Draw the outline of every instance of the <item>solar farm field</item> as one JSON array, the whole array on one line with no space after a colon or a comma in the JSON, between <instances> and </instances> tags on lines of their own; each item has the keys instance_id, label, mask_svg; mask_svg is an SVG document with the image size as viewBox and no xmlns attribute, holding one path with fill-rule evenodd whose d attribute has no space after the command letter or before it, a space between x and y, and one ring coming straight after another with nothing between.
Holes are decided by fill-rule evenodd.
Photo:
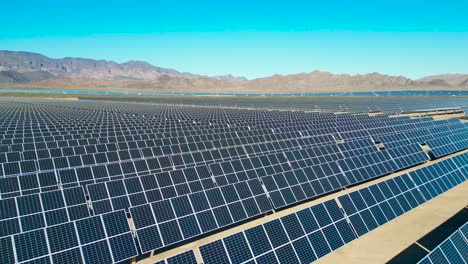
<instances>
[{"instance_id":1,"label":"solar farm field","mask_svg":"<svg viewBox=\"0 0 468 264\"><path fill-rule=\"evenodd\" d=\"M0 98L0 263L156 263L160 264L219 263L311 263L356 240L468 181L468 124L457 118L437 119L430 116L411 116L402 114L435 112L460 113L468 106L468 99L365 99L287 99L191 98L115 99L72 100L29 98ZM468 243L464 226L454 243L440 247L458 253L457 257L442 255L446 261L454 259L467 261ZM437 263L432 256L438 252L430 254L422 263Z\"/></svg>"}]
</instances>

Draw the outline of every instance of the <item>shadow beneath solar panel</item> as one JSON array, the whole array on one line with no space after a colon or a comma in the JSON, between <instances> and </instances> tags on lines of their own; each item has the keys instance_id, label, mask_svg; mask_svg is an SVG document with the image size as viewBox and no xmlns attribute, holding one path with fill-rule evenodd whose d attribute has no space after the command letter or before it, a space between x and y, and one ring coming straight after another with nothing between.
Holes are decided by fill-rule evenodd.
<instances>
[{"instance_id":1,"label":"shadow beneath solar panel","mask_svg":"<svg viewBox=\"0 0 468 264\"><path fill-rule=\"evenodd\" d=\"M151 252L145 253L146 254L141 254L140 247L140 246L137 239L135 239L135 243L137 244L138 254L139 255L135 258L137 262L148 258L151 256Z\"/></svg>"},{"instance_id":2,"label":"shadow beneath solar panel","mask_svg":"<svg viewBox=\"0 0 468 264\"><path fill-rule=\"evenodd\" d=\"M446 221L421 238L396 256L388 262L389 264L416 263L425 257L429 253L419 245L421 245L428 250L431 251L434 249L459 228L468 221L468 209L466 206L456 214Z\"/></svg>"},{"instance_id":3,"label":"shadow beneath solar panel","mask_svg":"<svg viewBox=\"0 0 468 264\"><path fill-rule=\"evenodd\" d=\"M421 146L426 153L429 157L431 161L438 159L434 154L430 147L430 146L425 143L421 143Z\"/></svg>"},{"instance_id":4,"label":"shadow beneath solar panel","mask_svg":"<svg viewBox=\"0 0 468 264\"><path fill-rule=\"evenodd\" d=\"M431 161L434 160L438 159L437 158L437 156L436 158L432 151L430 151L426 153L429 155Z\"/></svg>"},{"instance_id":5,"label":"shadow beneath solar panel","mask_svg":"<svg viewBox=\"0 0 468 264\"><path fill-rule=\"evenodd\" d=\"M129 264L133 263L133 260L131 259L127 259L129 260L125 260L121 262L117 262L114 264ZM149 256L148 254L147 258Z\"/></svg>"}]
</instances>

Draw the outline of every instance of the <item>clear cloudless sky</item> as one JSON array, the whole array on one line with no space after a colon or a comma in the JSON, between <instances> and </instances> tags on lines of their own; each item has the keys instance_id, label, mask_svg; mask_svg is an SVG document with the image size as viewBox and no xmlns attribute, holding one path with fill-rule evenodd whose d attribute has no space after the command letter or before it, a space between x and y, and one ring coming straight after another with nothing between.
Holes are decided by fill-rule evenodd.
<instances>
[{"instance_id":1,"label":"clear cloudless sky","mask_svg":"<svg viewBox=\"0 0 468 264\"><path fill-rule=\"evenodd\" d=\"M156 65L199 74L214 75L232 74L254 78L277 74L287 74L320 70L341 73L359 74L378 72L394 75L403 75L413 78L442 73L468 73L468 0L425 1L414 0L373 1L367 0L288 1L240 0L235 1L209 0L172 0L92 1L16 0L1 2L0 7L0 49L38 52L53 58L68 57L80 57L111 60L122 62L130 60L144 60Z\"/></svg>"}]
</instances>

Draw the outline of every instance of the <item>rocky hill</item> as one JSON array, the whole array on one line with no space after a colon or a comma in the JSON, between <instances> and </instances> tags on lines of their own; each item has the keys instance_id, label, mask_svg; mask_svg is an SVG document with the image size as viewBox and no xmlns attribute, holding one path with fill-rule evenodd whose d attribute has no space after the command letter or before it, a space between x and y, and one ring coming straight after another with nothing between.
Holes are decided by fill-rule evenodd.
<instances>
[{"instance_id":1,"label":"rocky hill","mask_svg":"<svg viewBox=\"0 0 468 264\"><path fill-rule=\"evenodd\" d=\"M168 91L189 92L248 93L286 93L372 91L407 90L433 90L437 89L448 90L468 88L468 75L456 74L451 74L432 76L416 80L412 80L403 76L392 76L375 73L360 75L334 74L327 72L315 71L308 73L285 75L275 75L268 77L249 80L243 77L236 77L231 75L211 77L181 72L176 70L158 67L142 61L131 61L123 63L117 63L112 61L75 58L52 59L37 53L6 51L0 51L0 83L8 84L20 88L82 89L134 91Z\"/></svg>"},{"instance_id":2,"label":"rocky hill","mask_svg":"<svg viewBox=\"0 0 468 264\"><path fill-rule=\"evenodd\" d=\"M442 74L440 75L436 75L425 77L421 79L418 80L418 82L425 83L432 83L436 82L445 83L445 85L455 87L464 88L468 88L468 74Z\"/></svg>"}]
</instances>

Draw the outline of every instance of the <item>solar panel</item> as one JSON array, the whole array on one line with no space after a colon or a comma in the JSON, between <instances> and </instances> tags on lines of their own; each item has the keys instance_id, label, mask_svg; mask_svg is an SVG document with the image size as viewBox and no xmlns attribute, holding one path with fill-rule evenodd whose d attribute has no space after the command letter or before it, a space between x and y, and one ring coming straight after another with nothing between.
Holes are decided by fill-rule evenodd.
<instances>
[{"instance_id":1,"label":"solar panel","mask_svg":"<svg viewBox=\"0 0 468 264\"><path fill-rule=\"evenodd\" d=\"M135 243L127 222L127 217L123 211L118 211L98 216L94 216L74 221L9 236L2 237L2 256L5 255L5 263L29 263L33 261L44 261L48 262L73 261L85 263L116 263L133 257L137 255Z\"/></svg>"},{"instance_id":2,"label":"solar panel","mask_svg":"<svg viewBox=\"0 0 468 264\"><path fill-rule=\"evenodd\" d=\"M412 172L418 175L430 170L432 176L422 178L405 174L338 197L339 204L333 199L245 230L201 246L200 250L204 263L244 263L268 261L268 263L309 263L333 251L359 237L409 211L430 199L425 197L420 188L434 182L439 179L445 184L450 183L442 192L466 180L466 176L456 173L468 165L463 163L461 167L454 165L460 160L465 160L465 155L446 160Z\"/></svg>"},{"instance_id":3,"label":"solar panel","mask_svg":"<svg viewBox=\"0 0 468 264\"><path fill-rule=\"evenodd\" d=\"M370 116L366 114L266 110L262 109L249 110L237 108L197 107L106 102L15 99L0 100L0 220L0 240L5 262L19 262L16 250L26 262L120 262L138 254L125 215L131 212L141 252L158 250L259 217L264 214L315 198L331 192L425 162L430 159L419 145L427 144L432 152L431 159L467 148L466 125L456 120L436 120L429 118L392 117L384 115ZM286 234L256 231L260 237L274 237L275 247L259 240L252 246L250 232L222 241L230 261L256 260L271 262L307 262L338 247L357 236L352 232L339 232L346 226L339 207L322 205L310 209L317 226L309 219L307 224L300 217L311 218L305 214L285 217L271 225L277 230L284 229ZM467 159L465 154L409 174L377 187L373 186L352 195L356 215L367 220L361 225L369 230L466 180L468 174ZM336 107L345 111L379 111L378 107L362 108L366 101L357 100L345 105L332 99L303 107L331 109ZM387 111L398 108L398 112L422 109L420 101L412 101L410 106L393 101L381 107ZM248 242L249 250L237 255L231 255ZM307 234L322 242L317 245L304 238ZM16 245L38 247L29 253ZM63 242L58 234L68 234L72 239ZM445 102L434 100L435 105L450 107ZM30 238L37 238L38 244L28 245ZM50 244L44 248L43 240Z\"/></svg>"},{"instance_id":4,"label":"solar panel","mask_svg":"<svg viewBox=\"0 0 468 264\"><path fill-rule=\"evenodd\" d=\"M417 263L466 263L468 260L468 242L466 232L464 233L468 227L468 223L465 223L464 225L453 233L445 240L421 260Z\"/></svg>"},{"instance_id":5,"label":"solar panel","mask_svg":"<svg viewBox=\"0 0 468 264\"><path fill-rule=\"evenodd\" d=\"M231 263L241 263L255 260L259 262L267 259L273 263L309 263L356 238L338 206L333 199L322 204L317 205L263 224L232 235L205 245L201 246L200 250L204 263L218 263L222 262Z\"/></svg>"},{"instance_id":6,"label":"solar panel","mask_svg":"<svg viewBox=\"0 0 468 264\"><path fill-rule=\"evenodd\" d=\"M164 200L149 204L130 208L137 232L137 236L139 240L142 251L146 252L176 243L186 239L191 238L240 221L271 211L271 206L266 196L261 190L260 182L253 180L248 182L235 184L231 190L239 194L235 197L229 196L228 190L220 188L214 188L209 190L188 195Z\"/></svg>"},{"instance_id":7,"label":"solar panel","mask_svg":"<svg viewBox=\"0 0 468 264\"><path fill-rule=\"evenodd\" d=\"M0 237L42 228L82 218L89 217L90 215L84 193L81 187L45 192L38 194L26 195L15 198L11 198L0 200L0 206L2 213L0 220L0 224L3 228L0 232Z\"/></svg>"},{"instance_id":8,"label":"solar panel","mask_svg":"<svg viewBox=\"0 0 468 264\"><path fill-rule=\"evenodd\" d=\"M159 261L155 262L155 264L196 264L198 263L195 256L194 252L191 250L184 252L167 258Z\"/></svg>"}]
</instances>

